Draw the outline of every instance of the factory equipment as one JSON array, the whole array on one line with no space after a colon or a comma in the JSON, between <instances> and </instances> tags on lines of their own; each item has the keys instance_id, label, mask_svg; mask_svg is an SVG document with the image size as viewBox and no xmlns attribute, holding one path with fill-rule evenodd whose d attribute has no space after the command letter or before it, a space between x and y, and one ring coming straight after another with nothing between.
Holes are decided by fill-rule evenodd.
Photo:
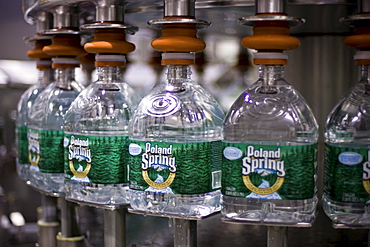
<instances>
[{"instance_id":1,"label":"factory equipment","mask_svg":"<svg viewBox=\"0 0 370 247\"><path fill-rule=\"evenodd\" d=\"M200 31L198 35L208 46L204 52L206 64L202 66L202 75L195 70L194 76L199 80L200 84L212 93L212 84L232 67L234 66L238 56L241 39L252 34L252 30L240 25L237 19L244 17L239 22L246 23L251 15L267 13L273 18L282 19L294 16L303 18L307 21L301 26L291 28L290 35L299 39L301 44L298 50L288 51L290 64L286 67L285 76L306 99L311 107L320 127L324 126L325 117L338 99L351 85L356 79L357 74L352 62L353 51L343 46L341 40L353 30L339 23L340 18L352 15L360 10L367 10L367 1L333 0L316 1L310 0L271 1L266 0L254 1L245 0L227 1L223 0L209 1L204 0L190 1L185 0L147 1L133 0L129 2L109 0L52 0L46 1L24 0L25 20L31 24L35 24L42 13L54 13L54 25L58 30L43 27L41 33L48 35L81 35L78 28L84 29L84 44L93 36L91 30L97 28L95 35L103 30L125 26L120 16L125 16L124 23L139 27L138 34L145 29L148 38L143 40L141 35L126 38L137 46L136 51L148 51L148 41L156 38L157 34L153 31L147 31L147 21L156 20L149 24L172 25L184 24L188 26L204 25L204 23L195 23L195 17L206 20L212 23L211 27ZM79 236L79 244L87 246L122 246L117 243L129 246L263 246L301 246L303 241L305 246L324 246L334 241L338 246L367 246L368 225L348 228L334 224L323 212L320 199L318 203L319 215L305 228L293 228L281 229L270 222L269 226L257 224L226 224L218 213L213 214L195 221L186 219L174 220L166 214L153 216L148 213L135 214L135 207L128 212L119 210L110 212L98 206L79 202L77 207L74 200L60 200L52 202L43 196L42 209L52 217L56 216L60 221L62 236L66 237ZM320 135L318 146L318 198L321 199L323 184L323 139ZM6 220L11 211L5 206L11 203L7 194L9 181L0 174L4 197L7 203L0 203L0 211ZM13 232L16 221L14 217L7 224L3 224L0 233L7 237L10 233L19 242L26 241ZM171 57L180 50L166 50L164 58L171 60L192 60L192 57ZM39 231L41 237L38 241L42 247L43 240L51 235L54 230L44 234ZM60 246L74 246L64 238L59 237ZM72 23L79 23L74 30L66 29ZM281 15L281 10L286 2L286 15ZM139 55L149 58L152 53L144 52ZM21 232L27 224L20 224L17 229ZM251 58L252 52L248 49L246 61ZM126 82L135 88L135 79ZM368 15L362 12L362 20L366 22ZM185 47L191 43L180 38ZM5 144L9 147L12 141L10 136ZM152 207L157 202L156 197L150 203ZM12 159L2 159L7 163L12 164ZM256 71L253 66L248 66L252 73ZM138 56L134 51L128 58ZM201 51L198 49L179 52L188 52ZM163 10L170 10L171 14L166 11L162 20ZM134 68L128 64L126 71ZM256 79L249 78L248 85ZM4 171L4 166L0 165L0 171ZM169 33L161 34L167 38ZM184 32L179 32L181 38ZM276 48L266 48L270 51ZM194 6L195 13L191 12ZM58 209L62 212L60 217Z\"/></svg>"}]
</instances>

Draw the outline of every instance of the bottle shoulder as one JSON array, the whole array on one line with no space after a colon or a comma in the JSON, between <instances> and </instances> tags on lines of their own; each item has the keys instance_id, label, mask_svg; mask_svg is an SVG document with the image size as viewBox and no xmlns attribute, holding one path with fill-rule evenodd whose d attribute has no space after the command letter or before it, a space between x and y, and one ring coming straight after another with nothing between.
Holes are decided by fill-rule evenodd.
<instances>
[{"instance_id":1,"label":"bottle shoulder","mask_svg":"<svg viewBox=\"0 0 370 247\"><path fill-rule=\"evenodd\" d=\"M312 122L312 124L316 124L316 121L312 111L308 104L301 94L290 85L283 85L266 88L259 85L253 85L246 89L237 99L231 107L226 117L226 123L231 123L255 121L271 121L289 123L294 124L295 121L304 120Z\"/></svg>"},{"instance_id":2,"label":"bottle shoulder","mask_svg":"<svg viewBox=\"0 0 370 247\"><path fill-rule=\"evenodd\" d=\"M73 101L77 96L80 92L79 90L74 88L70 90L61 89L57 87L57 83L53 83L40 93L40 95L36 99L33 105L30 110L29 117L29 121L31 125L33 125L44 128L62 128L63 124L63 119L67 110L70 106Z\"/></svg>"},{"instance_id":3,"label":"bottle shoulder","mask_svg":"<svg viewBox=\"0 0 370 247\"><path fill-rule=\"evenodd\" d=\"M210 117L217 121L222 122L224 117L224 113L220 106L211 94L207 92L204 88L197 84L187 83L182 86L174 90L173 88L165 86L160 86L155 88L142 99L134 117L156 118L157 117L165 118L184 117L189 117L193 114L193 118L188 120L190 122L195 121L199 118Z\"/></svg>"},{"instance_id":4,"label":"bottle shoulder","mask_svg":"<svg viewBox=\"0 0 370 247\"><path fill-rule=\"evenodd\" d=\"M22 94L18 102L17 107L17 115L16 124L19 125L26 125L28 114L33 103L37 97L41 92L44 88L37 86L39 85L32 85Z\"/></svg>"},{"instance_id":5,"label":"bottle shoulder","mask_svg":"<svg viewBox=\"0 0 370 247\"><path fill-rule=\"evenodd\" d=\"M28 89L24 91L20 98L18 102L18 111L21 110L22 110L27 106L28 102L33 102L36 98L44 89L44 88L38 85L33 85L28 88Z\"/></svg>"},{"instance_id":6,"label":"bottle shoulder","mask_svg":"<svg viewBox=\"0 0 370 247\"><path fill-rule=\"evenodd\" d=\"M345 124L349 126L354 126L361 122L370 122L370 85L367 85L362 83L358 83L348 91L344 95L337 103L329 114L327 118L327 125L334 124ZM365 88L369 88L368 90Z\"/></svg>"},{"instance_id":7,"label":"bottle shoulder","mask_svg":"<svg viewBox=\"0 0 370 247\"><path fill-rule=\"evenodd\" d=\"M333 108L329 114L324 129L324 133L325 141L329 143L348 143L355 144L370 143L370 96L369 89L370 85L360 82L347 91L344 95Z\"/></svg>"},{"instance_id":8,"label":"bottle shoulder","mask_svg":"<svg viewBox=\"0 0 370 247\"><path fill-rule=\"evenodd\" d=\"M313 142L317 141L318 135L318 125L311 109L303 97L290 85L277 85L264 88L256 83L245 90L234 103L227 114L223 126L224 139L228 141L253 141L268 141L291 142Z\"/></svg>"},{"instance_id":9,"label":"bottle shoulder","mask_svg":"<svg viewBox=\"0 0 370 247\"><path fill-rule=\"evenodd\" d=\"M93 83L83 90L76 98L73 102L70 108L70 111L81 112L85 114L90 114L91 111L95 111L97 107L98 108L110 107L116 109L135 109L140 101L140 98L134 90L125 83L111 84L107 84Z\"/></svg>"},{"instance_id":10,"label":"bottle shoulder","mask_svg":"<svg viewBox=\"0 0 370 247\"><path fill-rule=\"evenodd\" d=\"M138 139L144 139L148 140L152 138L157 140L160 139L163 141L182 141L220 140L222 131L222 125L224 117L224 113L219 105L211 95L199 85L190 85L186 84L175 88L164 86L163 85L153 89L150 93L143 98L133 116L131 120L129 129L131 138Z\"/></svg>"},{"instance_id":11,"label":"bottle shoulder","mask_svg":"<svg viewBox=\"0 0 370 247\"><path fill-rule=\"evenodd\" d=\"M134 90L125 83L105 83L95 82L82 91L73 102L66 113L64 124L65 124L65 129L70 132L103 131L127 131L128 122L137 106L140 98L139 97Z\"/></svg>"}]
</instances>

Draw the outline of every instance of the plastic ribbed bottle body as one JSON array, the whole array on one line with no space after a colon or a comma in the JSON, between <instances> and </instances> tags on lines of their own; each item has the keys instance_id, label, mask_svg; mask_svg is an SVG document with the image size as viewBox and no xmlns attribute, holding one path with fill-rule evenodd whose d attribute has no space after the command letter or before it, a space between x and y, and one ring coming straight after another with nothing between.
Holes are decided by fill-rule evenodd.
<instances>
[{"instance_id":1,"label":"plastic ribbed bottle body","mask_svg":"<svg viewBox=\"0 0 370 247\"><path fill-rule=\"evenodd\" d=\"M283 67L279 65L266 65L260 67L260 76L259 80L242 93L232 106L224 121L223 130L224 141L222 172L222 214L224 218L233 221L246 221L255 223L266 224L292 225L300 223L312 223L315 217L317 203L316 186L317 149L318 127L315 118L303 97L283 79Z\"/></svg>"},{"instance_id":2,"label":"plastic ribbed bottle body","mask_svg":"<svg viewBox=\"0 0 370 247\"><path fill-rule=\"evenodd\" d=\"M129 148L130 156L130 177L131 207L135 210L151 214L164 215L180 215L184 217L203 217L220 210L219 200L220 196L220 167L223 112L215 100L200 86L190 79L190 66L170 65L167 68L167 80L156 85L154 89L147 95L142 100L130 123L130 144Z\"/></svg>"},{"instance_id":3,"label":"plastic ribbed bottle body","mask_svg":"<svg viewBox=\"0 0 370 247\"><path fill-rule=\"evenodd\" d=\"M56 81L50 84L39 96L35 101L31 109L28 120L29 120L28 138L29 144L29 159L31 164L29 172L29 179L30 185L43 192L48 193L63 193L64 176L63 137L63 132L64 118L67 111L73 101L82 90L83 86L74 80L74 68L67 68L65 69L56 69Z\"/></svg>"},{"instance_id":4,"label":"plastic ribbed bottle body","mask_svg":"<svg viewBox=\"0 0 370 247\"><path fill-rule=\"evenodd\" d=\"M125 204L129 204L127 159L128 151L128 127L129 121L140 99L131 87L120 79L120 67L98 67L98 80L86 88L76 99L72 104L66 115L64 123L65 139L65 194L66 198L91 204L112 206Z\"/></svg>"},{"instance_id":5,"label":"plastic ribbed bottle body","mask_svg":"<svg viewBox=\"0 0 370 247\"><path fill-rule=\"evenodd\" d=\"M16 164L17 172L21 179L28 182L28 173L30 166L28 158L28 139L27 135L28 129L27 123L30 110L35 100L38 96L52 80L52 76L53 72L51 69L47 69L43 70L39 70L39 78L37 83L29 87L22 95L18 103L17 108L16 130L17 152Z\"/></svg>"},{"instance_id":6,"label":"plastic ribbed bottle body","mask_svg":"<svg viewBox=\"0 0 370 247\"><path fill-rule=\"evenodd\" d=\"M370 224L369 204L370 200L369 172L370 148L370 103L369 66L362 66L361 71L361 81L351 88L343 97L328 116L325 128L325 167L323 205L325 212L334 223L339 224L356 227Z\"/></svg>"}]
</instances>

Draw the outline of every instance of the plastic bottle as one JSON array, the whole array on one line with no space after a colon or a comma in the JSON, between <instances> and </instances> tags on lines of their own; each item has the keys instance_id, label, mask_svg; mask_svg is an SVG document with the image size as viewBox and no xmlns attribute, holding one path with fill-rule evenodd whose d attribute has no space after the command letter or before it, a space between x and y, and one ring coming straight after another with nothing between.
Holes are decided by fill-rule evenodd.
<instances>
[{"instance_id":1,"label":"plastic bottle","mask_svg":"<svg viewBox=\"0 0 370 247\"><path fill-rule=\"evenodd\" d=\"M53 58L53 65L58 64L55 71L55 81L44 90L35 101L32 107L29 117L29 126L28 135L30 160L31 166L30 165L29 179L31 186L45 193L61 193L65 190L63 189L64 181L64 159L63 136L64 117L72 102L82 90L83 86L75 81L75 67L78 66L78 60L73 58Z\"/></svg>"},{"instance_id":2,"label":"plastic bottle","mask_svg":"<svg viewBox=\"0 0 370 247\"><path fill-rule=\"evenodd\" d=\"M249 56L246 51L243 50L239 56L235 64L231 67L219 78L214 82L215 85L213 91L216 99L220 104L223 110L227 112L243 90L249 85L253 83L256 78L251 78L251 74L256 74L252 71L252 65L249 60L250 60Z\"/></svg>"},{"instance_id":3,"label":"plastic bottle","mask_svg":"<svg viewBox=\"0 0 370 247\"><path fill-rule=\"evenodd\" d=\"M98 80L83 90L73 103L66 114L64 123L65 139L65 195L67 199L93 204L116 205L129 203L127 158L128 154L128 123L140 99L131 87L121 80L121 70L125 62L125 57L121 55L96 55L96 61L112 62L116 66L97 66Z\"/></svg>"},{"instance_id":4,"label":"plastic bottle","mask_svg":"<svg viewBox=\"0 0 370 247\"><path fill-rule=\"evenodd\" d=\"M18 103L17 108L16 131L17 141L18 155L16 159L17 174L25 181L28 181L28 174L30 166L28 155L28 139L27 134L28 132L27 121L30 110L35 100L42 91L50 84L53 79L54 72L51 68L51 60L37 60L38 76L38 81L33 85L28 88L22 95Z\"/></svg>"},{"instance_id":5,"label":"plastic bottle","mask_svg":"<svg viewBox=\"0 0 370 247\"><path fill-rule=\"evenodd\" d=\"M370 186L369 182L370 176L369 166L370 155L369 151L370 147L370 106L369 102L370 98L370 82L369 63L361 65L361 79L357 84L347 91L328 116L325 128L325 162L324 185L323 205L325 212L335 224L344 224L348 226L361 226L370 224L370 214L369 210L370 196ZM370 55L369 51L358 51L355 56L355 60L362 59L369 61Z\"/></svg>"},{"instance_id":6,"label":"plastic bottle","mask_svg":"<svg viewBox=\"0 0 370 247\"><path fill-rule=\"evenodd\" d=\"M301 223L312 223L315 217L316 207L318 201L316 193L316 179L318 126L312 113L303 97L290 85L284 79L284 65L278 64L267 65L262 63L259 68L259 79L242 93L231 107L225 119L223 127L224 143L222 169L222 214L225 219L233 221L242 221L265 224L290 225ZM255 58L285 60L288 58L282 53L260 53L255 53Z\"/></svg>"},{"instance_id":7,"label":"plastic bottle","mask_svg":"<svg viewBox=\"0 0 370 247\"><path fill-rule=\"evenodd\" d=\"M191 72L190 65L177 65L171 64L166 67L167 79L154 87L151 92L143 98L131 120L129 130L130 144L129 148L130 156L129 162L130 174L131 207L146 214L154 214L166 216L175 215L185 217L203 217L220 210L220 174L222 123L224 115L218 103L198 84L191 80ZM194 55L189 53L163 53L163 59L171 58L194 59Z\"/></svg>"}]
</instances>

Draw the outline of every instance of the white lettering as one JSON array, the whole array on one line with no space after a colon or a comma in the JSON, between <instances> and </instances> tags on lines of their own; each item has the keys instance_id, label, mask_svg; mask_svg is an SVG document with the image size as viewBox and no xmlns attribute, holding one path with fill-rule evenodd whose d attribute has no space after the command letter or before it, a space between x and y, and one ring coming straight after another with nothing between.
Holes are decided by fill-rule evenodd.
<instances>
[{"instance_id":1,"label":"white lettering","mask_svg":"<svg viewBox=\"0 0 370 247\"><path fill-rule=\"evenodd\" d=\"M242 163L242 175L248 175L258 169L267 169L276 171L278 176L282 177L285 176L284 161L280 161L281 149L279 147L276 151L270 150L264 150L263 148L255 149L254 150L254 146L248 146L246 150L247 152L247 156L243 158Z\"/></svg>"},{"instance_id":2,"label":"white lettering","mask_svg":"<svg viewBox=\"0 0 370 247\"><path fill-rule=\"evenodd\" d=\"M87 161L85 162L91 163L91 151L88 147L88 139L84 140L81 140L72 136L71 137L71 142L69 146L69 152L68 156L69 160L72 160L73 158L78 159L84 159Z\"/></svg>"},{"instance_id":3,"label":"white lettering","mask_svg":"<svg viewBox=\"0 0 370 247\"><path fill-rule=\"evenodd\" d=\"M153 146L149 143L146 143L145 148L145 152L142 156L142 169L145 170L153 166L154 165L163 165L169 167L169 171L172 172L176 172L176 166L175 162L176 158L175 157L171 157L172 153L172 144L168 147L160 147L157 145Z\"/></svg>"}]
</instances>

